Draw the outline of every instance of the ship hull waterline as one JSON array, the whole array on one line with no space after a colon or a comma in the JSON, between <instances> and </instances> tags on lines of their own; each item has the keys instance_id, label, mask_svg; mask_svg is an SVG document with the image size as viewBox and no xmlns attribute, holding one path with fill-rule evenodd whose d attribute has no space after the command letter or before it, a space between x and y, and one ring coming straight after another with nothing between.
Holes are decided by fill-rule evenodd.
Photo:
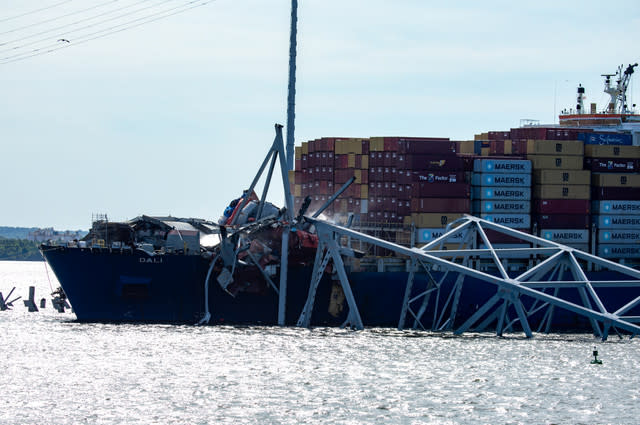
<instances>
[{"instance_id":1,"label":"ship hull waterline","mask_svg":"<svg viewBox=\"0 0 640 425\"><path fill-rule=\"evenodd\" d=\"M150 255L143 251L112 250L101 248L83 248L43 247L43 254L68 297L79 322L197 324L205 314L204 293L209 261L197 255ZM349 273L349 281L364 325L368 327L397 327L409 273L398 271ZM235 297L224 291L212 276L209 283L209 298L210 324L276 325L278 316L278 294L267 285L257 290L240 291ZM311 326L340 326L347 318L348 308L338 283L326 273L318 288L311 322ZM305 303L311 278L311 267L290 267L286 309L286 325L295 325ZM453 327L462 323L497 292L495 286L466 276ZM588 319L557 307L554 312L551 330L555 332L577 332L592 331ZM631 288L619 288L600 292L605 306L614 309L626 299ZM433 297L423 316L422 325L429 330L442 312L434 312L435 300ZM411 296L424 292L428 284L428 276L418 273L415 278ZM456 276L452 273L441 285L440 308L451 290ZM620 275L614 272L589 272L588 277L595 280L609 280L620 279ZM529 325L535 330L543 319L543 311L529 317ZM567 299L581 305L580 296L574 288L567 288ZM404 325L410 329L415 322L409 317ZM629 313L639 315L639 306ZM439 279L441 273L431 272L434 278ZM522 299L526 308L532 300ZM521 329L516 322L513 331ZM419 308L415 304L411 306L416 312Z\"/></svg>"}]
</instances>

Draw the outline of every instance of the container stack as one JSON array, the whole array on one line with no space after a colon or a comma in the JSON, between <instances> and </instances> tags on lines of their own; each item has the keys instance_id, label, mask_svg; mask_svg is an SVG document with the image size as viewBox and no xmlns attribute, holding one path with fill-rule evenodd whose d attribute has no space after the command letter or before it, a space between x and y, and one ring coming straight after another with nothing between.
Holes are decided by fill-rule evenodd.
<instances>
[{"instance_id":1,"label":"container stack","mask_svg":"<svg viewBox=\"0 0 640 425\"><path fill-rule=\"evenodd\" d=\"M404 189L403 197L405 208L401 211L406 214L403 219L405 224L412 224L417 227L417 243L426 243L441 235L445 227L450 223L470 212L470 183L465 179L464 160L456 154L457 142L446 139L412 139L404 138L398 140L398 182Z\"/></svg>"},{"instance_id":2,"label":"container stack","mask_svg":"<svg viewBox=\"0 0 640 425\"><path fill-rule=\"evenodd\" d=\"M529 140L525 143L520 143L518 149L525 150L527 158L531 160L534 169L533 178L533 188L534 210L533 219L537 234L546 239L571 246L589 252L590 200L590 171L583 170L584 146L582 142L577 140ZM578 138L573 133L571 137Z\"/></svg>"},{"instance_id":3,"label":"container stack","mask_svg":"<svg viewBox=\"0 0 640 425\"><path fill-rule=\"evenodd\" d=\"M312 210L320 208L326 201L334 191L333 186L334 147L336 138L323 138L314 140L308 142L308 152L306 164L307 178L306 187L302 186L302 192L303 196L311 196L312 200L310 208ZM303 164L305 159L302 159Z\"/></svg>"},{"instance_id":4,"label":"container stack","mask_svg":"<svg viewBox=\"0 0 640 425\"><path fill-rule=\"evenodd\" d=\"M504 159L476 159L473 163L472 212L473 214L489 221L524 232L531 233L531 176L532 168L530 160ZM516 242L501 234L488 237L493 243L502 244Z\"/></svg>"},{"instance_id":5,"label":"container stack","mask_svg":"<svg viewBox=\"0 0 640 425\"><path fill-rule=\"evenodd\" d=\"M348 213L353 213L356 223L367 220L368 211L369 167L369 139L354 138L352 139L336 139L334 145L334 164L333 189L331 194L338 190L351 178L355 176L355 180L333 204L332 211L334 218L345 219Z\"/></svg>"},{"instance_id":6,"label":"container stack","mask_svg":"<svg viewBox=\"0 0 640 425\"><path fill-rule=\"evenodd\" d=\"M369 160L368 219L368 223L396 223L401 222L402 212L406 209L405 204L405 187L400 187L398 176L399 159L397 138L371 137L369 143Z\"/></svg>"},{"instance_id":7,"label":"container stack","mask_svg":"<svg viewBox=\"0 0 640 425\"><path fill-rule=\"evenodd\" d=\"M631 136L619 134L611 135L594 133L584 137L585 143L585 168L592 169L592 194L593 222L595 229L597 241L596 254L604 258L628 259L640 257L640 177L639 170L640 146L631 146Z\"/></svg>"}]
</instances>

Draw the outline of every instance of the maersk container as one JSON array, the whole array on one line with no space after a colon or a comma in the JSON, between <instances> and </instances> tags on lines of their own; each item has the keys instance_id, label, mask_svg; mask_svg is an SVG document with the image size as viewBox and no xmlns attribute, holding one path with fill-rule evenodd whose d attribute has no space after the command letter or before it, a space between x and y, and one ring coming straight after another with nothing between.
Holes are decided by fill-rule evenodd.
<instances>
[{"instance_id":1,"label":"maersk container","mask_svg":"<svg viewBox=\"0 0 640 425\"><path fill-rule=\"evenodd\" d=\"M480 217L488 221L508 227L516 229L526 229L531 227L531 216L528 214L482 214Z\"/></svg>"},{"instance_id":2,"label":"maersk container","mask_svg":"<svg viewBox=\"0 0 640 425\"><path fill-rule=\"evenodd\" d=\"M589 235L590 233L588 229L542 229L540 232L540 236L545 239L564 244L589 244Z\"/></svg>"},{"instance_id":3,"label":"maersk container","mask_svg":"<svg viewBox=\"0 0 640 425\"><path fill-rule=\"evenodd\" d=\"M472 200L498 200L521 201L527 201L531 199L531 189L527 187L472 187Z\"/></svg>"},{"instance_id":4,"label":"maersk container","mask_svg":"<svg viewBox=\"0 0 640 425\"><path fill-rule=\"evenodd\" d=\"M592 201L592 210L594 214L602 214L625 215L640 215L640 200L610 200L606 201Z\"/></svg>"},{"instance_id":5,"label":"maersk container","mask_svg":"<svg viewBox=\"0 0 640 425\"><path fill-rule=\"evenodd\" d=\"M532 168L530 160L488 159L475 159L473 166L473 171L487 173L509 173L513 174L518 173L531 173Z\"/></svg>"},{"instance_id":6,"label":"maersk container","mask_svg":"<svg viewBox=\"0 0 640 425\"><path fill-rule=\"evenodd\" d=\"M640 230L636 229L617 229L613 230L598 230L598 242L601 243L626 244L640 244Z\"/></svg>"},{"instance_id":7,"label":"maersk container","mask_svg":"<svg viewBox=\"0 0 640 425\"><path fill-rule=\"evenodd\" d=\"M594 224L600 229L627 229L640 228L640 215L594 215L593 220Z\"/></svg>"},{"instance_id":8,"label":"maersk container","mask_svg":"<svg viewBox=\"0 0 640 425\"><path fill-rule=\"evenodd\" d=\"M640 246L624 244L617 245L613 244L599 244L597 248L597 255L603 258L614 258L618 259L627 258L640 258Z\"/></svg>"},{"instance_id":9,"label":"maersk container","mask_svg":"<svg viewBox=\"0 0 640 425\"><path fill-rule=\"evenodd\" d=\"M472 206L472 211L482 213L505 213L526 214L530 213L531 205L531 201L510 201L492 200L490 201L484 200L482 201L473 201Z\"/></svg>"},{"instance_id":10,"label":"maersk container","mask_svg":"<svg viewBox=\"0 0 640 425\"><path fill-rule=\"evenodd\" d=\"M428 243L436 239L445 234L446 230L445 228L417 228L416 231L416 241L419 243ZM457 232L449 238L448 237L448 242L463 242L464 231Z\"/></svg>"},{"instance_id":11,"label":"maersk container","mask_svg":"<svg viewBox=\"0 0 640 425\"><path fill-rule=\"evenodd\" d=\"M478 186L512 187L531 187L531 174L515 174L499 173L495 174L481 173L475 173L472 178L472 184Z\"/></svg>"}]
</instances>

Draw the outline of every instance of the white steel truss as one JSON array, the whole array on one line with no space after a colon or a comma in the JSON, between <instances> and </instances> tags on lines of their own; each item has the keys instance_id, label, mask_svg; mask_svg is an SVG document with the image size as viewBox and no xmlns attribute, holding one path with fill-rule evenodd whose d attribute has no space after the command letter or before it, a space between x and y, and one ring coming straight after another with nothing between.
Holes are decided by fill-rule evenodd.
<instances>
[{"instance_id":1,"label":"white steel truss","mask_svg":"<svg viewBox=\"0 0 640 425\"><path fill-rule=\"evenodd\" d=\"M349 308L349 316L344 324L359 329L364 327L342 258L354 253L348 246L341 245L342 240L358 240L393 251L395 256L407 258L409 272L398 324L398 329L404 329L408 316L413 317L413 327L425 329L423 323L424 315L433 298L431 330L452 331L457 334L469 331L485 331L495 324L496 335L513 330L517 323L528 338L534 335L529 321L533 314L543 315L537 328L537 332L550 330L556 308L564 309L589 319L595 335L606 340L612 328L617 334L621 330L633 336L640 333L640 316L624 315L640 303L640 271L552 241L547 240L472 216L465 216L449 225L446 232L440 237L420 248L408 248L321 220L305 217L315 228L320 239L307 300L298 321L298 326L309 327L317 288L327 264L332 260ZM454 326L462 289L467 277L492 285L496 292L460 325ZM598 291L604 288L636 288L624 292L629 299L621 306L610 312ZM587 271L595 268L613 271L622 277L618 280L594 281L587 277ZM418 273L427 276L428 282L425 290L414 295L414 281ZM561 289L576 288L582 305L560 295ZM492 242L497 234L517 241L518 245L504 247ZM443 295L445 279L453 280L453 288ZM514 261L519 263L520 268L509 267ZM434 277L436 269L439 277Z\"/></svg>"}]
</instances>

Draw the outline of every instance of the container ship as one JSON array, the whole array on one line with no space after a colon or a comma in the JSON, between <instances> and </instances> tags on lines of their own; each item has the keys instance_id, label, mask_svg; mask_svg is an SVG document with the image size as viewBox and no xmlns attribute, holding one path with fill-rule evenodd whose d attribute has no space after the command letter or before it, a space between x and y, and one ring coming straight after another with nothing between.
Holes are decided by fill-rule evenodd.
<instances>
[{"instance_id":1,"label":"container ship","mask_svg":"<svg viewBox=\"0 0 640 425\"><path fill-rule=\"evenodd\" d=\"M226 323L336 326L348 324L401 328L413 318L413 327L438 330L451 329L485 315L480 330L497 321L502 329L561 331L596 329L593 318L603 318L606 330L609 311L624 314L630 324L640 317L640 288L632 271L640 267L640 118L627 103L626 90L637 63L605 76L605 90L612 98L603 112L591 103L589 112L584 111L584 88L578 87L576 109L563 111L556 126L529 122L517 128L476 134L472 140L457 141L434 137L324 137L295 146L295 168L287 173L280 129L260 172L270 163L269 176L280 158L287 207L281 209L265 201L268 184L260 198L254 191L257 178L226 210L218 221L143 216L118 224L99 217L84 240L61 245L43 244L41 250L69 299L79 321L100 322ZM512 296L512 279L541 261L525 255L497 263L465 251L465 258L476 259L465 278L432 257L434 264L410 256L419 248L440 241L434 255L461 249L455 227L466 217L477 217L490 225L476 247L523 253L548 241L608 262L602 267L591 262L584 275L563 266L541 272L536 284L541 288L552 273L567 287L555 286L553 295L544 288L523 302L528 289ZM550 308L560 290L571 293L551 317ZM591 282L619 284L595 297ZM346 230L322 240L327 222ZM487 284L482 276L499 276L503 283ZM418 271L412 265L421 262L426 266ZM492 301L498 296L505 300L504 305ZM624 265L618 270L605 267L614 264Z\"/></svg>"}]
</instances>

